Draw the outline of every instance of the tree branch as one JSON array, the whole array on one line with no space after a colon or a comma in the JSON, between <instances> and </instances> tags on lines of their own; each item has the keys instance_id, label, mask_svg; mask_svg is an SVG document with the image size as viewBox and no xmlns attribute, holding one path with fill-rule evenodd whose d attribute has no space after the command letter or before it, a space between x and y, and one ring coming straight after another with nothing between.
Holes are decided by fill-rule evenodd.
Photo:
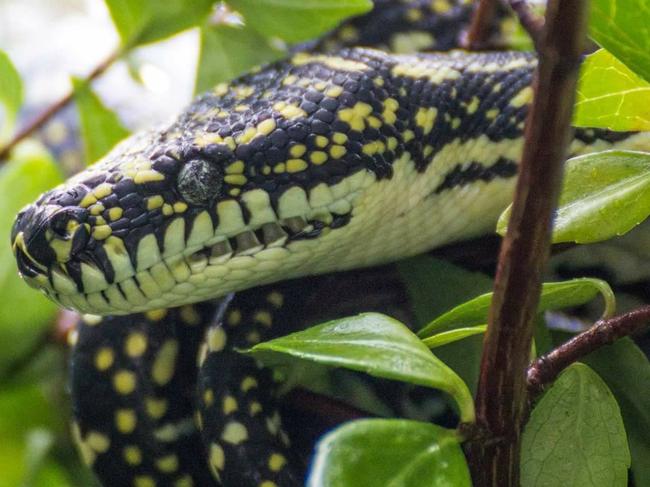
<instances>
[{"instance_id":1,"label":"tree branch","mask_svg":"<svg viewBox=\"0 0 650 487\"><path fill-rule=\"evenodd\" d=\"M484 50L488 45L491 27L495 16L497 4L497 0L480 0L473 14L470 25L464 37L461 41L461 45L466 49L471 50Z\"/></svg>"},{"instance_id":2,"label":"tree branch","mask_svg":"<svg viewBox=\"0 0 650 487\"><path fill-rule=\"evenodd\" d=\"M16 145L42 127L55 115L72 101L75 92L71 89L69 92L51 105L31 122L17 132L7 144L0 148L0 164L7 159ZM118 49L110 54L91 71L85 78L85 82L91 82L104 73L122 54L122 50Z\"/></svg>"},{"instance_id":3,"label":"tree branch","mask_svg":"<svg viewBox=\"0 0 650 487\"><path fill-rule=\"evenodd\" d=\"M526 0L509 0L509 4L512 10L514 11L518 18L520 23L530 36L536 48L539 48L542 33L544 26L544 19L535 14L530 8L530 7Z\"/></svg>"},{"instance_id":4,"label":"tree branch","mask_svg":"<svg viewBox=\"0 0 650 487\"><path fill-rule=\"evenodd\" d=\"M468 442L467 449L475 486L518 487L520 441L527 401L526 371L529 361L535 316L541 287L541 275L549 253L552 213L557 202L570 131L570 124L578 72L586 28L586 0L549 0L546 16L546 27L539 49L539 64L534 81L535 95L526 123L524 148L509 227L501 248L495 281L495 289L483 351L476 401L478 427L491 438L504 438L501 442Z\"/></svg>"},{"instance_id":5,"label":"tree branch","mask_svg":"<svg viewBox=\"0 0 650 487\"><path fill-rule=\"evenodd\" d=\"M542 391L544 386L554 381L559 374L567 367L590 353L623 337L631 335L646 328L650 322L650 306L645 306L619 316L596 322L593 326L547 354L536 359L529 367L527 373L527 381L530 394L537 394Z\"/></svg>"}]
</instances>

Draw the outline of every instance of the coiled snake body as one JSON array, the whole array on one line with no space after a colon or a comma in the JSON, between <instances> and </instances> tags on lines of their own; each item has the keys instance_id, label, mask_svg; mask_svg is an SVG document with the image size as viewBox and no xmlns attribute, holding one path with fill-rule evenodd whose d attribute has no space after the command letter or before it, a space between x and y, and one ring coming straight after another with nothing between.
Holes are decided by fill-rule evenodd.
<instances>
[{"instance_id":1,"label":"coiled snake body","mask_svg":"<svg viewBox=\"0 0 650 487\"><path fill-rule=\"evenodd\" d=\"M83 457L106 485L145 487L155 485L293 485L301 482L300 468L275 406L270 374L234 351L287 331L286 322L295 325L311 280L256 287L293 278L385 263L491 230L500 211L509 201L523 141L523 125L532 95L531 79L536 60L532 55L512 52L395 55L375 50L353 48L330 54L300 53L202 95L169 126L132 136L98 163L48 193L19 213L11 238L23 279L66 307L110 317L87 317L80 327L72 361L75 430ZM618 134L596 130L577 130L571 153L614 147L648 148L646 134ZM468 5L447 4L446 16L467 17ZM249 288L228 304L208 300ZM433 22L432 28L448 32L451 24ZM446 14L428 11L439 22Z\"/></svg>"}]
</instances>

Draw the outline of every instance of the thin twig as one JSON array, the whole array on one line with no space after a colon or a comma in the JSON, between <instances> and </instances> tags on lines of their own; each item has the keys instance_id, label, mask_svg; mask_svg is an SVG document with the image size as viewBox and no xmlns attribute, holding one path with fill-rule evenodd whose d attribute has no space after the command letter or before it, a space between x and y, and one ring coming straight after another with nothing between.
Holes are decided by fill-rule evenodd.
<instances>
[{"instance_id":1,"label":"thin twig","mask_svg":"<svg viewBox=\"0 0 650 487\"><path fill-rule=\"evenodd\" d=\"M333 427L346 421L363 418L374 417L372 413L363 411L339 400L301 388L297 388L292 390L283 398L283 402L289 405L296 410L303 413L316 415L329 427Z\"/></svg>"},{"instance_id":2,"label":"thin twig","mask_svg":"<svg viewBox=\"0 0 650 487\"><path fill-rule=\"evenodd\" d=\"M526 0L509 0L509 4L511 8L516 14L522 27L525 29L531 38L535 46L538 48L544 25L544 19L533 12Z\"/></svg>"},{"instance_id":3,"label":"thin twig","mask_svg":"<svg viewBox=\"0 0 650 487\"><path fill-rule=\"evenodd\" d=\"M515 487L519 485L519 461L520 439L527 403L526 375L543 270L549 253L552 212L557 202L570 131L570 122L580 61L586 29L586 0L549 0L546 16L546 29L539 47L539 64L534 82L535 96L526 124L524 149L508 231L501 248L487 333L485 339L476 401L478 426L492 438L503 438L502 443L468 442L467 449L475 486Z\"/></svg>"},{"instance_id":4,"label":"thin twig","mask_svg":"<svg viewBox=\"0 0 650 487\"><path fill-rule=\"evenodd\" d=\"M471 50L483 50L487 48L491 29L496 11L497 5L497 0L480 0L473 14L470 25L460 44L466 49Z\"/></svg>"},{"instance_id":5,"label":"thin twig","mask_svg":"<svg viewBox=\"0 0 650 487\"><path fill-rule=\"evenodd\" d=\"M650 322L650 306L645 306L613 318L598 321L593 326L547 354L540 357L531 364L527 372L527 379L529 391L533 394L541 392L544 386L554 381L557 376L567 367L590 353L623 337L637 333L647 327Z\"/></svg>"},{"instance_id":6,"label":"thin twig","mask_svg":"<svg viewBox=\"0 0 650 487\"><path fill-rule=\"evenodd\" d=\"M50 119L71 102L74 96L74 91L70 90L69 92L51 105L31 122L17 132L7 144L0 149L0 164L8 158L11 152L17 144L38 130L47 123ZM114 51L95 67L84 79L87 83L94 80L106 71L122 54L122 50L118 49Z\"/></svg>"}]
</instances>

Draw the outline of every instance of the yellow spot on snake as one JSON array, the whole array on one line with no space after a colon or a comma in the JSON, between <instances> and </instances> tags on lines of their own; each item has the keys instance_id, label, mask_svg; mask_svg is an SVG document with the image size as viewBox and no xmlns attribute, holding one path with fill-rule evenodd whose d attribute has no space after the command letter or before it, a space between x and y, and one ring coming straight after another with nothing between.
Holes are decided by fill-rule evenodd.
<instances>
[{"instance_id":1,"label":"yellow spot on snake","mask_svg":"<svg viewBox=\"0 0 650 487\"><path fill-rule=\"evenodd\" d=\"M226 167L225 172L227 174L238 174L243 173L244 167L244 162L240 160L238 160Z\"/></svg>"},{"instance_id":2,"label":"yellow spot on snake","mask_svg":"<svg viewBox=\"0 0 650 487\"><path fill-rule=\"evenodd\" d=\"M276 127L276 123L274 119L270 118L261 122L257 127L257 132L263 135L269 135Z\"/></svg>"},{"instance_id":3,"label":"yellow spot on snake","mask_svg":"<svg viewBox=\"0 0 650 487\"><path fill-rule=\"evenodd\" d=\"M188 205L186 203L182 202L177 202L173 204L173 209L175 213L182 213L186 211L188 207Z\"/></svg>"},{"instance_id":4,"label":"yellow spot on snake","mask_svg":"<svg viewBox=\"0 0 650 487\"><path fill-rule=\"evenodd\" d=\"M140 357L146 351L147 345L147 338L143 333L139 332L132 332L127 338L125 344L125 351L128 356L132 358Z\"/></svg>"},{"instance_id":5,"label":"yellow spot on snake","mask_svg":"<svg viewBox=\"0 0 650 487\"><path fill-rule=\"evenodd\" d=\"M434 107L427 108L419 108L416 114L415 119L417 125L422 128L424 134L426 135L430 133L433 127L435 120L437 116L437 109Z\"/></svg>"},{"instance_id":6,"label":"yellow spot on snake","mask_svg":"<svg viewBox=\"0 0 650 487\"><path fill-rule=\"evenodd\" d=\"M163 417L167 409L167 401L164 399L160 399L148 398L145 402L145 407L148 415L155 419L159 419Z\"/></svg>"},{"instance_id":7,"label":"yellow spot on snake","mask_svg":"<svg viewBox=\"0 0 650 487\"><path fill-rule=\"evenodd\" d=\"M222 351L225 347L227 341L227 337L225 331L220 326L215 328L211 328L208 332L208 347L209 351L214 352Z\"/></svg>"},{"instance_id":8,"label":"yellow spot on snake","mask_svg":"<svg viewBox=\"0 0 650 487\"><path fill-rule=\"evenodd\" d=\"M146 202L147 210L151 210L159 208L163 205L164 201L162 196L160 195L155 195L155 196L148 197Z\"/></svg>"},{"instance_id":9,"label":"yellow spot on snake","mask_svg":"<svg viewBox=\"0 0 650 487\"><path fill-rule=\"evenodd\" d=\"M236 309L233 310L229 312L227 319L227 324L231 326L236 326L240 324L242 319L242 315L240 310Z\"/></svg>"},{"instance_id":10,"label":"yellow spot on snake","mask_svg":"<svg viewBox=\"0 0 650 487\"><path fill-rule=\"evenodd\" d=\"M160 458L156 460L156 466L159 471L166 473L170 473L174 472L178 470L179 462L178 458L175 454L171 454Z\"/></svg>"},{"instance_id":11,"label":"yellow spot on snake","mask_svg":"<svg viewBox=\"0 0 650 487\"><path fill-rule=\"evenodd\" d=\"M94 360L95 366L98 370L103 371L107 370L113 365L114 361L114 353L112 349L108 347L102 347L96 352Z\"/></svg>"},{"instance_id":12,"label":"yellow spot on snake","mask_svg":"<svg viewBox=\"0 0 650 487\"><path fill-rule=\"evenodd\" d=\"M123 213L123 212L122 208L118 207L113 207L108 210L108 216L111 221L115 221L121 218Z\"/></svg>"},{"instance_id":13,"label":"yellow spot on snake","mask_svg":"<svg viewBox=\"0 0 650 487\"><path fill-rule=\"evenodd\" d=\"M304 160L300 159L289 159L286 164L286 171L289 173L294 173L302 171L307 169L308 165Z\"/></svg>"},{"instance_id":14,"label":"yellow spot on snake","mask_svg":"<svg viewBox=\"0 0 650 487\"><path fill-rule=\"evenodd\" d=\"M140 464L142 461L142 453L140 449L136 446L126 446L123 450L123 457L127 464L135 466Z\"/></svg>"},{"instance_id":15,"label":"yellow spot on snake","mask_svg":"<svg viewBox=\"0 0 650 487\"><path fill-rule=\"evenodd\" d=\"M298 158L302 156L306 151L306 146L302 144L297 144L292 146L289 150L289 154L294 158Z\"/></svg>"},{"instance_id":16,"label":"yellow spot on snake","mask_svg":"<svg viewBox=\"0 0 650 487\"><path fill-rule=\"evenodd\" d=\"M244 185L247 181L247 177L242 174L230 174L232 175L227 175L224 177L224 181L229 184L233 185L237 185L239 186Z\"/></svg>"},{"instance_id":17,"label":"yellow spot on snake","mask_svg":"<svg viewBox=\"0 0 650 487\"><path fill-rule=\"evenodd\" d=\"M251 376L246 376L242 381L241 385L241 389L243 392L247 392L253 388L258 387L258 383L256 379L255 378Z\"/></svg>"},{"instance_id":18,"label":"yellow spot on snake","mask_svg":"<svg viewBox=\"0 0 650 487\"><path fill-rule=\"evenodd\" d=\"M320 165L326 162L328 158L326 153L322 151L315 151L310 154L310 160L313 164Z\"/></svg>"},{"instance_id":19,"label":"yellow spot on snake","mask_svg":"<svg viewBox=\"0 0 650 487\"><path fill-rule=\"evenodd\" d=\"M213 468L217 470L223 470L225 465L225 454L222 447L216 443L212 443L210 447L210 463Z\"/></svg>"},{"instance_id":20,"label":"yellow spot on snake","mask_svg":"<svg viewBox=\"0 0 650 487\"><path fill-rule=\"evenodd\" d=\"M151 310L146 312L145 315L146 319L152 322L157 322L163 319L167 314L167 309L154 309L156 310Z\"/></svg>"},{"instance_id":21,"label":"yellow spot on snake","mask_svg":"<svg viewBox=\"0 0 650 487\"><path fill-rule=\"evenodd\" d=\"M137 420L135 412L131 409L118 409L115 413L115 423L118 431L124 434L127 434L133 432L136 426Z\"/></svg>"},{"instance_id":22,"label":"yellow spot on snake","mask_svg":"<svg viewBox=\"0 0 650 487\"><path fill-rule=\"evenodd\" d=\"M126 370L120 370L114 374L113 379L113 385L116 391L120 394L125 395L129 394L134 391L136 384L136 377L134 373L130 371Z\"/></svg>"},{"instance_id":23,"label":"yellow spot on snake","mask_svg":"<svg viewBox=\"0 0 650 487\"><path fill-rule=\"evenodd\" d=\"M256 322L260 323L265 326L267 327L271 327L272 325L272 318L271 314L267 311L259 311L254 314L253 319Z\"/></svg>"},{"instance_id":24,"label":"yellow spot on snake","mask_svg":"<svg viewBox=\"0 0 650 487\"><path fill-rule=\"evenodd\" d=\"M112 230L110 226L106 225L100 225L95 227L94 227L92 231L92 235L95 240L103 240L107 238L112 234Z\"/></svg>"},{"instance_id":25,"label":"yellow spot on snake","mask_svg":"<svg viewBox=\"0 0 650 487\"><path fill-rule=\"evenodd\" d=\"M214 403L214 393L212 389L206 389L203 395L203 401L205 405L209 407L210 406Z\"/></svg>"},{"instance_id":26,"label":"yellow spot on snake","mask_svg":"<svg viewBox=\"0 0 650 487\"><path fill-rule=\"evenodd\" d=\"M360 131L364 130L365 126L365 120L372 112L372 106L363 102L357 102L353 107L341 109L338 113L338 118L343 121L348 123L353 130Z\"/></svg>"},{"instance_id":27,"label":"yellow spot on snake","mask_svg":"<svg viewBox=\"0 0 650 487\"><path fill-rule=\"evenodd\" d=\"M82 199L79 203L79 206L83 208L87 208L93 204L97 202L97 200L95 196L91 193L87 193Z\"/></svg>"},{"instance_id":28,"label":"yellow spot on snake","mask_svg":"<svg viewBox=\"0 0 650 487\"><path fill-rule=\"evenodd\" d=\"M145 170L137 172L134 178L134 182L137 184L143 184L152 182L163 181L165 178L164 174L157 172L159 171L151 170Z\"/></svg>"},{"instance_id":29,"label":"yellow spot on snake","mask_svg":"<svg viewBox=\"0 0 650 487\"><path fill-rule=\"evenodd\" d=\"M237 410L238 409L238 405L237 401L234 397L230 395L226 395L224 398L223 403L223 413L227 415Z\"/></svg>"},{"instance_id":30,"label":"yellow spot on snake","mask_svg":"<svg viewBox=\"0 0 650 487\"><path fill-rule=\"evenodd\" d=\"M184 475L184 476L180 478L174 482L174 487L194 487L194 483L192 479L189 475Z\"/></svg>"},{"instance_id":31,"label":"yellow spot on snake","mask_svg":"<svg viewBox=\"0 0 650 487\"><path fill-rule=\"evenodd\" d=\"M262 406L259 402L255 401L252 401L249 406L249 413L252 417L259 413L263 410Z\"/></svg>"},{"instance_id":32,"label":"yellow spot on snake","mask_svg":"<svg viewBox=\"0 0 650 487\"><path fill-rule=\"evenodd\" d=\"M95 431L91 431L86 435L85 443L94 451L98 453L105 453L109 449L110 445L110 439L105 435L101 433Z\"/></svg>"},{"instance_id":33,"label":"yellow spot on snake","mask_svg":"<svg viewBox=\"0 0 650 487\"><path fill-rule=\"evenodd\" d=\"M272 481L267 480L262 482L259 485L259 487L278 487L276 483Z\"/></svg>"},{"instance_id":34,"label":"yellow spot on snake","mask_svg":"<svg viewBox=\"0 0 650 487\"><path fill-rule=\"evenodd\" d=\"M270 455L268 462L269 469L274 472L279 472L287 462L286 458L282 455L278 453L274 453Z\"/></svg>"},{"instance_id":35,"label":"yellow spot on snake","mask_svg":"<svg viewBox=\"0 0 650 487\"><path fill-rule=\"evenodd\" d=\"M329 87L324 93L326 95L330 97L335 98L339 96L343 93L343 88L340 86L336 85L336 86Z\"/></svg>"},{"instance_id":36,"label":"yellow spot on snake","mask_svg":"<svg viewBox=\"0 0 650 487\"><path fill-rule=\"evenodd\" d=\"M180 316L183 322L188 325L193 326L200 324L201 320L201 316L193 305L186 305L180 308Z\"/></svg>"},{"instance_id":37,"label":"yellow spot on snake","mask_svg":"<svg viewBox=\"0 0 650 487\"><path fill-rule=\"evenodd\" d=\"M517 93L510 101L510 105L517 108L521 107L531 102L533 97L533 91L532 87L528 86Z\"/></svg>"},{"instance_id":38,"label":"yellow spot on snake","mask_svg":"<svg viewBox=\"0 0 650 487\"><path fill-rule=\"evenodd\" d=\"M222 440L233 445L237 445L247 440L248 438L248 432L246 427L241 423L234 421L227 423L221 436Z\"/></svg>"},{"instance_id":39,"label":"yellow spot on snake","mask_svg":"<svg viewBox=\"0 0 650 487\"><path fill-rule=\"evenodd\" d=\"M178 352L178 341L170 339L164 342L159 351L154 361L151 372L153 380L159 385L166 385L172 378L175 370L176 360Z\"/></svg>"},{"instance_id":40,"label":"yellow spot on snake","mask_svg":"<svg viewBox=\"0 0 650 487\"><path fill-rule=\"evenodd\" d=\"M266 300L272 305L276 308L281 308L284 302L284 298L282 294L280 292L276 291L271 291L267 296Z\"/></svg>"},{"instance_id":41,"label":"yellow spot on snake","mask_svg":"<svg viewBox=\"0 0 650 487\"><path fill-rule=\"evenodd\" d=\"M152 477L148 476L144 475L146 476L140 476L134 477L134 487L156 487L156 482Z\"/></svg>"}]
</instances>

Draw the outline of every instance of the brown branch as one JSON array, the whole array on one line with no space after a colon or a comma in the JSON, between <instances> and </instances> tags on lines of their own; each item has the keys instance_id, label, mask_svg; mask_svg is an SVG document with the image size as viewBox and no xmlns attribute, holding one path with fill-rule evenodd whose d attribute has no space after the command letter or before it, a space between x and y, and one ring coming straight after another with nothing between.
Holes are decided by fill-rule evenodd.
<instances>
[{"instance_id":1,"label":"brown branch","mask_svg":"<svg viewBox=\"0 0 650 487\"><path fill-rule=\"evenodd\" d=\"M593 326L547 354L540 357L533 362L528 369L527 374L528 387L531 394L536 394L542 391L544 386L554 381L559 374L567 367L590 353L623 337L637 333L647 327L650 322L650 306L645 306L613 318L596 322Z\"/></svg>"},{"instance_id":2,"label":"brown branch","mask_svg":"<svg viewBox=\"0 0 650 487\"><path fill-rule=\"evenodd\" d=\"M74 96L74 91L70 90L69 92L51 105L31 122L17 132L7 144L0 148L0 164L7 159L16 145L42 127L56 114L70 103ZM122 54L122 50L118 49L109 55L92 70L84 79L87 82L91 82L105 72Z\"/></svg>"},{"instance_id":3,"label":"brown branch","mask_svg":"<svg viewBox=\"0 0 650 487\"><path fill-rule=\"evenodd\" d=\"M461 38L460 43L463 48L470 50L482 50L499 48L503 48L491 38L494 34L494 30L496 26L495 21L497 17L497 8L499 5L499 0L480 0L474 11L469 27ZM538 48L544 24L544 20L533 12L526 0L506 0L512 10L517 16L521 24L533 41L534 45Z\"/></svg>"},{"instance_id":4,"label":"brown branch","mask_svg":"<svg viewBox=\"0 0 650 487\"><path fill-rule=\"evenodd\" d=\"M295 388L286 394L283 399L284 403L288 404L297 411L306 414L315 414L329 427L333 427L350 420L365 418L375 416L371 413L365 412L339 400L301 388Z\"/></svg>"},{"instance_id":5,"label":"brown branch","mask_svg":"<svg viewBox=\"0 0 650 487\"><path fill-rule=\"evenodd\" d=\"M492 438L505 438L502 442L468 442L467 449L475 486L515 487L519 485L519 462L520 440L527 402L526 372L529 361L535 315L539 298L542 273L549 253L552 213L557 201L568 141L578 71L586 27L586 0L549 0L546 16L546 28L539 48L539 64L534 81L535 97L527 119L524 148L509 227L501 248L489 321L483 352L476 402L478 427Z\"/></svg>"},{"instance_id":6,"label":"brown branch","mask_svg":"<svg viewBox=\"0 0 650 487\"><path fill-rule=\"evenodd\" d=\"M462 47L469 50L483 50L487 48L492 26L496 11L497 4L497 0L480 0L473 14L470 25L461 42Z\"/></svg>"},{"instance_id":7,"label":"brown branch","mask_svg":"<svg viewBox=\"0 0 650 487\"><path fill-rule=\"evenodd\" d=\"M509 0L509 4L511 8L517 16L521 25L527 31L537 49L540 45L540 41L544 25L544 19L535 14L531 9L527 1L525 0Z\"/></svg>"}]
</instances>

